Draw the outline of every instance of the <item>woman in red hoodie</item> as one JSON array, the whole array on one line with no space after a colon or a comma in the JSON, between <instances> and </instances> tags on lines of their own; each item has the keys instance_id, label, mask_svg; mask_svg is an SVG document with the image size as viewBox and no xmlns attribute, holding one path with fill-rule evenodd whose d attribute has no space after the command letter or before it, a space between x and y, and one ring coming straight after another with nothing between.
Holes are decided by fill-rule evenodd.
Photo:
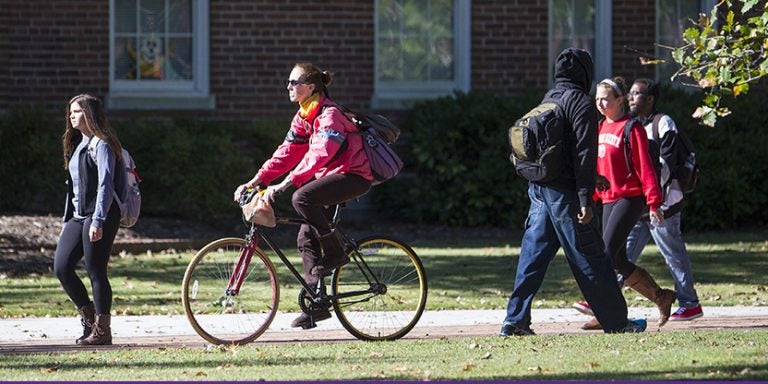
<instances>
[{"instance_id":1,"label":"woman in red hoodie","mask_svg":"<svg viewBox=\"0 0 768 384\"><path fill-rule=\"evenodd\" d=\"M625 148L624 128L631 118L624 108L628 86L621 77L602 80L597 86L595 98L597 109L604 117L599 126L597 171L598 175L598 189L594 197L603 203L602 223L603 237L606 253L611 256L617 273L623 276L625 284L629 286L656 304L660 313L659 326L664 325L670 316L671 306L676 298L674 291L660 288L647 271L631 263L627 258L626 243L628 235L645 210L649 209L650 218L655 222L663 223L663 215L660 210L662 196L648 147L648 140L645 130L639 121L632 120L632 128L630 132L630 149ZM586 329L599 328L599 323L594 319L582 327ZM577 303L575 307L583 312L580 308L585 303Z\"/></svg>"},{"instance_id":2,"label":"woman in red hoodie","mask_svg":"<svg viewBox=\"0 0 768 384\"><path fill-rule=\"evenodd\" d=\"M268 187L262 198L271 202L277 193L283 192L292 186L297 188L292 197L293 208L310 224L301 225L296 242L302 258L305 279L309 285L315 285L323 276L327 276L336 268L349 262L338 235L332 230L328 219L332 214L327 207L356 198L368 192L373 178L360 134L356 134L357 128L328 96L327 87L332 81L331 74L309 63L299 63L294 66L287 81L288 98L299 106L284 142L278 147L271 158L266 161L252 179L238 187L234 194L234 200L238 202L245 189L267 185L287 173L286 177L279 183ZM304 313L292 322L292 326L306 329L314 326L314 322L330 318L330 311L326 308L321 308L309 313Z\"/></svg>"}]
</instances>

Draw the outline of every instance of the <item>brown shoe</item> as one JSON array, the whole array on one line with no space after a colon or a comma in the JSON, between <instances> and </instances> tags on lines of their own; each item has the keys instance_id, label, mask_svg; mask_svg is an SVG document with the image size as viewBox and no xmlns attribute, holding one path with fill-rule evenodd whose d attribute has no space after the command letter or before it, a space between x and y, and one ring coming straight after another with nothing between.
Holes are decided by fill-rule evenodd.
<instances>
[{"instance_id":1,"label":"brown shoe","mask_svg":"<svg viewBox=\"0 0 768 384\"><path fill-rule=\"evenodd\" d=\"M588 322L584 323L581 327L582 330L601 330L603 329L601 325L595 317L592 317Z\"/></svg>"},{"instance_id":2,"label":"brown shoe","mask_svg":"<svg viewBox=\"0 0 768 384\"><path fill-rule=\"evenodd\" d=\"M95 320L95 311L93 302L88 303L90 304L84 306L77 309L80 315L81 319L81 324L83 327L83 335L76 340L76 344L80 344L82 340L86 338L91 334L92 330Z\"/></svg>"},{"instance_id":3,"label":"brown shoe","mask_svg":"<svg viewBox=\"0 0 768 384\"><path fill-rule=\"evenodd\" d=\"M111 320L109 314L100 314L96 315L95 322L91 334L87 337L80 341L80 345L111 345L112 343L111 326L110 328Z\"/></svg>"},{"instance_id":4,"label":"brown shoe","mask_svg":"<svg viewBox=\"0 0 768 384\"><path fill-rule=\"evenodd\" d=\"M671 314L671 308L676 299L676 293L668 289L663 289L659 286L648 272L642 268L636 266L634 271L625 279L625 284L629 286L642 295L657 305L658 310L660 315L658 325L660 327L666 324Z\"/></svg>"}]
</instances>

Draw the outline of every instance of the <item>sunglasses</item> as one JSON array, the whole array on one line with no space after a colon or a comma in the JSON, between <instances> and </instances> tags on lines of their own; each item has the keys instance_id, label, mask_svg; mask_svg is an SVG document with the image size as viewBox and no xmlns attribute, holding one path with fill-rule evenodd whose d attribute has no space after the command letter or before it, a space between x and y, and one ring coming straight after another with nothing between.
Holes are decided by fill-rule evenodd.
<instances>
[{"instance_id":1,"label":"sunglasses","mask_svg":"<svg viewBox=\"0 0 768 384\"><path fill-rule=\"evenodd\" d=\"M300 80L287 80L287 86L291 86L294 87L301 84L306 84L306 83Z\"/></svg>"}]
</instances>

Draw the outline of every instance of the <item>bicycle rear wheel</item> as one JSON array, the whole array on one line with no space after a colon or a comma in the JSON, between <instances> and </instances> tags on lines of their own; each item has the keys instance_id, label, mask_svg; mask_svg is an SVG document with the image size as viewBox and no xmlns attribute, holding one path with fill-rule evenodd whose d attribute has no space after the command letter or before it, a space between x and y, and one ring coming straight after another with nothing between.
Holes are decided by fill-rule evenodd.
<instances>
[{"instance_id":1,"label":"bicycle rear wheel","mask_svg":"<svg viewBox=\"0 0 768 384\"><path fill-rule=\"evenodd\" d=\"M338 319L345 329L359 339L368 341L383 340L395 340L404 336L416 325L425 308L427 296L427 278L422 264L415 252L407 244L388 237L375 236L366 238L359 241L358 249L350 254L351 262L335 271L332 283L333 296L350 295L349 297L333 299L333 306ZM360 294L351 295L356 292Z\"/></svg>"},{"instance_id":2,"label":"bicycle rear wheel","mask_svg":"<svg viewBox=\"0 0 768 384\"><path fill-rule=\"evenodd\" d=\"M257 247L254 252L238 293L227 292L227 286L239 259L244 253L248 244L243 238L223 238L206 245L192 259L185 273L182 285L182 300L186 316L197 333L206 340L214 344L243 344L251 342L264 333L273 320L277 312L279 296L279 288L274 267L268 257Z\"/></svg>"}]
</instances>

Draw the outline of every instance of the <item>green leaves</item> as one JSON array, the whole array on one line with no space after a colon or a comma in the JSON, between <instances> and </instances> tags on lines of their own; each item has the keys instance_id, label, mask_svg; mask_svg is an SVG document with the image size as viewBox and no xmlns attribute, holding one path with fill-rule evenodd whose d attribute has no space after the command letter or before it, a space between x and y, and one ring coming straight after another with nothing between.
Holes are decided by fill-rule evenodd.
<instances>
[{"instance_id":1,"label":"green leaves","mask_svg":"<svg viewBox=\"0 0 768 384\"><path fill-rule=\"evenodd\" d=\"M707 91L703 104L693 115L705 125L714 126L718 118L730 114L728 109L720 106L723 97L728 96L736 97L748 93L750 85L768 73L768 4L762 1L762 12L753 17L755 6L761 3L759 0L749 0L741 2L742 6L739 10L732 0L724 0L711 11L710 17L701 16L693 27L685 30L682 37L686 45L672 49L672 57L681 68L672 76L673 81L677 76L691 76L697 86ZM724 15L717 14L722 10Z\"/></svg>"}]
</instances>

